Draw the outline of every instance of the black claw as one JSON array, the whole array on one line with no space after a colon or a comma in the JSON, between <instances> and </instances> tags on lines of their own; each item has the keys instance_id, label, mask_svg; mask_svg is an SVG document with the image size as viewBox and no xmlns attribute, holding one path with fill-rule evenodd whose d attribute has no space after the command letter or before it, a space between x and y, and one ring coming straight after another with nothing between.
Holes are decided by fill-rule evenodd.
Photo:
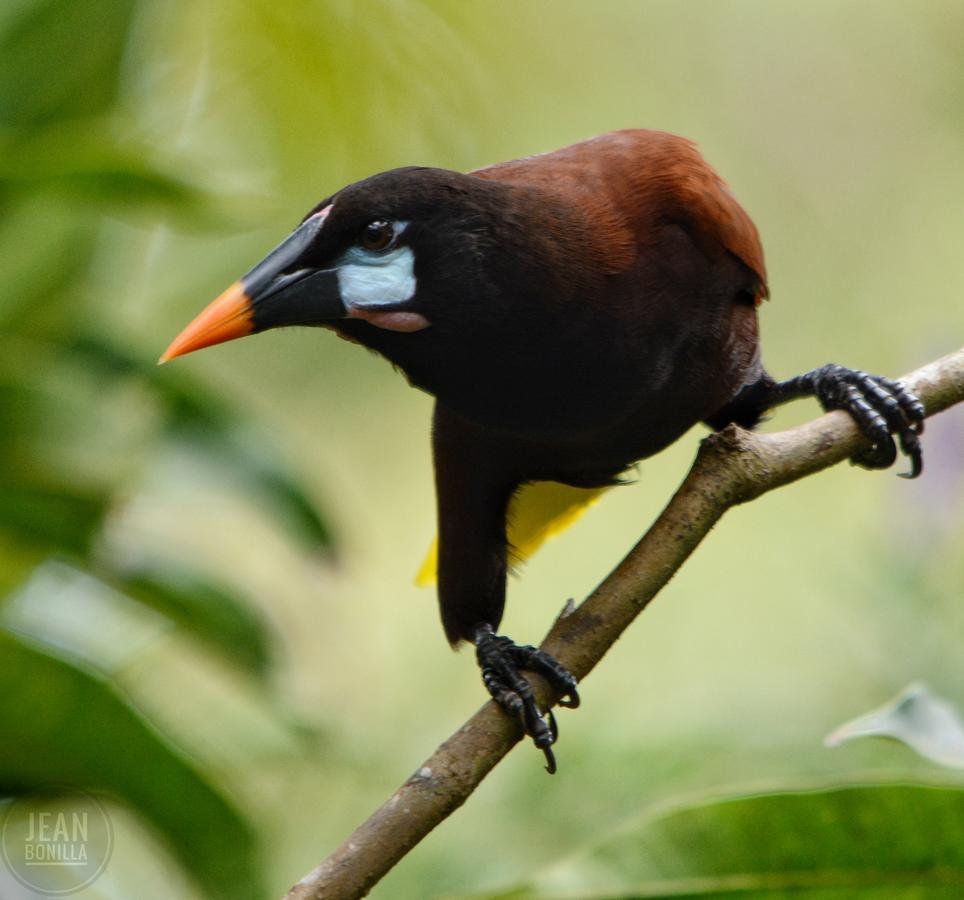
<instances>
[{"instance_id":1,"label":"black claw","mask_svg":"<svg viewBox=\"0 0 964 900\"><path fill-rule=\"evenodd\" d=\"M905 451L910 456L911 462L911 470L907 472L902 472L898 473L898 477L909 479L917 478L921 473L923 468L921 455L919 451L912 453Z\"/></svg>"},{"instance_id":2,"label":"black claw","mask_svg":"<svg viewBox=\"0 0 964 900\"><path fill-rule=\"evenodd\" d=\"M530 683L521 675L520 670L525 669L539 674L549 682L557 693L569 699L559 703L573 708L580 704L576 686L576 679L552 656L535 647L515 645L508 637L496 635L489 625L480 625L475 632L476 653L486 689L507 714L520 720L525 732L546 755L548 773L556 773L556 761L550 748L558 738L558 727L551 709L543 716L536 703Z\"/></svg>"},{"instance_id":3,"label":"black claw","mask_svg":"<svg viewBox=\"0 0 964 900\"><path fill-rule=\"evenodd\" d=\"M889 468L896 461L898 449L910 460L910 471L898 474L906 478L916 478L923 469L922 451L919 437L924 431L925 408L918 398L900 383L887 378L833 364L829 364L811 372L775 386L775 396L778 401L808 394L814 395L825 410L840 409L848 411L871 444L854 455L851 462L869 469Z\"/></svg>"},{"instance_id":4,"label":"black claw","mask_svg":"<svg viewBox=\"0 0 964 900\"><path fill-rule=\"evenodd\" d=\"M575 688L569 690L567 695L563 695L558 701L558 705L567 708L578 708L581 702L580 698ZM570 699L566 699L567 696Z\"/></svg>"},{"instance_id":5,"label":"black claw","mask_svg":"<svg viewBox=\"0 0 964 900\"><path fill-rule=\"evenodd\" d=\"M554 657L538 648L526 645L515 647L515 660L519 667L539 674L549 682L559 696L558 705L570 708L575 708L579 706L580 700L576 687L578 681Z\"/></svg>"}]
</instances>

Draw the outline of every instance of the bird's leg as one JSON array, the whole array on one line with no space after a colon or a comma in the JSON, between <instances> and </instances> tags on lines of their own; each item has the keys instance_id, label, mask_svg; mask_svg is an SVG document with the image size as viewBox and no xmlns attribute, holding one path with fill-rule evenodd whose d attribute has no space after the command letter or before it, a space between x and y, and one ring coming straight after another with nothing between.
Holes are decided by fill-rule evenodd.
<instances>
[{"instance_id":1,"label":"bird's leg","mask_svg":"<svg viewBox=\"0 0 964 900\"><path fill-rule=\"evenodd\" d=\"M579 705L576 679L552 656L533 646L519 646L507 637L496 634L489 624L480 624L475 628L474 640L483 682L492 697L508 715L520 720L526 733L546 756L547 770L551 775L557 770L551 747L557 737L556 721L550 709L544 718L536 703L531 686L520 670L528 670L545 678L561 698L558 705L574 708Z\"/></svg>"},{"instance_id":2,"label":"bird's leg","mask_svg":"<svg viewBox=\"0 0 964 900\"><path fill-rule=\"evenodd\" d=\"M910 458L911 470L901 477L916 478L922 470L922 455L919 437L924 431L925 409L920 400L900 383L882 376L874 375L833 364L828 364L808 373L774 384L767 392L768 405L775 405L804 396L815 396L825 411L838 409L847 411L854 419L862 433L872 442L872 446L854 456L851 462L869 469L887 468L896 461L897 449L892 435L896 435L902 452Z\"/></svg>"}]
</instances>

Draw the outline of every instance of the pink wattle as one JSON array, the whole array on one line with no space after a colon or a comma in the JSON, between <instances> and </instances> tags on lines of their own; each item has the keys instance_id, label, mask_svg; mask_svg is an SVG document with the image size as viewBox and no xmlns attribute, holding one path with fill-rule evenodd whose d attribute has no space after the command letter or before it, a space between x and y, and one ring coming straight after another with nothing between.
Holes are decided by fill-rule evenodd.
<instances>
[{"instance_id":1,"label":"pink wattle","mask_svg":"<svg viewBox=\"0 0 964 900\"><path fill-rule=\"evenodd\" d=\"M415 332L428 327L431 323L421 314L409 311L382 311L372 308L352 307L348 317L362 319L379 328L400 332Z\"/></svg>"}]
</instances>

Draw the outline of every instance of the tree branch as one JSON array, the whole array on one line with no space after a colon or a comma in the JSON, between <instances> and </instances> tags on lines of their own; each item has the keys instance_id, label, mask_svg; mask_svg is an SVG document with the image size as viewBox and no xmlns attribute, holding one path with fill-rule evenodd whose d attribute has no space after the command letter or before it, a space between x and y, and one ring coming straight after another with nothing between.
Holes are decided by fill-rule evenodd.
<instances>
[{"instance_id":1,"label":"tree branch","mask_svg":"<svg viewBox=\"0 0 964 900\"><path fill-rule=\"evenodd\" d=\"M753 433L731 426L706 438L688 475L661 515L629 554L580 607L558 619L542 645L581 681L680 567L727 509L849 458L864 442L848 414L834 411L795 429L771 434ZM493 702L488 702L432 755L375 813L323 862L290 890L285 900L344 900L365 895L401 858L466 800L478 784L522 737L518 723L506 717ZM901 379L924 402L928 417L964 400L964 348ZM541 706L553 700L544 681L531 677Z\"/></svg>"}]
</instances>

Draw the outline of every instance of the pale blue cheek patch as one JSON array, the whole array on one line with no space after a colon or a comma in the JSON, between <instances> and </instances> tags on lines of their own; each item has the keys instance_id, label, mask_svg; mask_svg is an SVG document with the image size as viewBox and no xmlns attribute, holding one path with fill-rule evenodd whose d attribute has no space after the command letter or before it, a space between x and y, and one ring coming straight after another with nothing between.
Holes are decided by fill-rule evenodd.
<instances>
[{"instance_id":1,"label":"pale blue cheek patch","mask_svg":"<svg viewBox=\"0 0 964 900\"><path fill-rule=\"evenodd\" d=\"M356 246L348 250L337 264L337 276L342 299L347 307L378 307L399 304L412 298L416 290L416 281L414 273L414 253L410 247L402 246L386 252L370 252Z\"/></svg>"}]
</instances>

